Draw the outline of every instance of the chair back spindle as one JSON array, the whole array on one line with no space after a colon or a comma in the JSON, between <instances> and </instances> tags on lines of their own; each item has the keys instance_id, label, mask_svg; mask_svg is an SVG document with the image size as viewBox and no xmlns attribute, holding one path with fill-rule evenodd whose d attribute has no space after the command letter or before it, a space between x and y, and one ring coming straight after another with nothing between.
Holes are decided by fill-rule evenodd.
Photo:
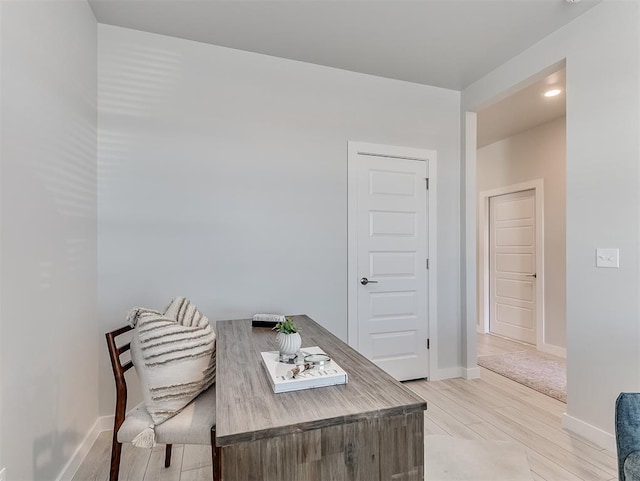
<instances>
[{"instance_id":1,"label":"chair back spindle","mask_svg":"<svg viewBox=\"0 0 640 481\"><path fill-rule=\"evenodd\" d=\"M116 386L116 408L114 424L114 431L117 432L125 418L127 399L127 388L126 381L124 376L125 372L132 368L134 363L130 360L123 364L119 356L130 350L130 342L118 347L115 339L133 329L132 327L127 325L119 329L106 334L107 343L113 372Z\"/></svg>"}]
</instances>

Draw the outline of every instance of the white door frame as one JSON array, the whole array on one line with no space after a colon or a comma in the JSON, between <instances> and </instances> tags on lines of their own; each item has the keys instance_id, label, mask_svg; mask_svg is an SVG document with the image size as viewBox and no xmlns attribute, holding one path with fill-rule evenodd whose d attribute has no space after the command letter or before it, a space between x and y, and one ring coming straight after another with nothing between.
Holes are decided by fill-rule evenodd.
<instances>
[{"instance_id":1,"label":"white door frame","mask_svg":"<svg viewBox=\"0 0 640 481\"><path fill-rule=\"evenodd\" d=\"M489 333L489 312L490 304L489 295L490 277L489 254L489 198L529 190L534 190L535 196L535 227L536 257L535 261L536 269L536 345L538 350L544 351L544 250L544 183L542 178L534 180L479 192L478 209L478 241L479 245L478 288L478 332Z\"/></svg>"},{"instance_id":2,"label":"white door frame","mask_svg":"<svg viewBox=\"0 0 640 481\"><path fill-rule=\"evenodd\" d=\"M429 192L428 199L428 243L427 254L429 261L428 290L428 328L430 347L428 355L429 363L428 370L430 379L437 366L437 279L437 202L437 158L436 151L430 150L371 143L348 141L348 241L347 262L348 276L347 280L348 292L348 345L358 350L358 281L357 262L358 238L357 223L351 220L357 219L358 206L357 199L357 175L356 160L359 155L365 155L423 161L428 161Z\"/></svg>"}]
</instances>

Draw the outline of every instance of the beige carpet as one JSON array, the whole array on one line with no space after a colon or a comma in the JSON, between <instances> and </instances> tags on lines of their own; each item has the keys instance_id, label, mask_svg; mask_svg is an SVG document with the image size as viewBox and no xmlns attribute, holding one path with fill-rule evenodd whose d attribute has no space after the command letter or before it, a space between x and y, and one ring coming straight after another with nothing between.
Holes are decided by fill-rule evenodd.
<instances>
[{"instance_id":1,"label":"beige carpet","mask_svg":"<svg viewBox=\"0 0 640 481\"><path fill-rule=\"evenodd\" d=\"M566 403L566 361L561 358L536 351L529 350L509 353L478 357L478 365L495 372L544 394Z\"/></svg>"},{"instance_id":2,"label":"beige carpet","mask_svg":"<svg viewBox=\"0 0 640 481\"><path fill-rule=\"evenodd\" d=\"M495 441L458 439L448 436L430 435L425 437L425 480L436 481L533 481L525 449L519 444Z\"/></svg>"}]
</instances>

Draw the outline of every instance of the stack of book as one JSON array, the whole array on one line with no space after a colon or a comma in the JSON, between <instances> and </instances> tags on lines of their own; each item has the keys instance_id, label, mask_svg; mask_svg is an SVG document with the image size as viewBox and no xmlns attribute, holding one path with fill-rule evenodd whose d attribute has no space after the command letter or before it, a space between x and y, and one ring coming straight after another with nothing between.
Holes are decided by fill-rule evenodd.
<instances>
[{"instance_id":1,"label":"stack of book","mask_svg":"<svg viewBox=\"0 0 640 481\"><path fill-rule=\"evenodd\" d=\"M280 393L313 388L344 384L348 383L348 375L333 359L322 366L312 367L294 375L291 374L296 367L296 363L292 364L279 362L280 356L278 351L261 352L264 367L267 373L267 377L273 389L274 393ZM325 354L323 350L316 346L301 349L302 356L310 354ZM300 364L304 363L301 358Z\"/></svg>"}]
</instances>

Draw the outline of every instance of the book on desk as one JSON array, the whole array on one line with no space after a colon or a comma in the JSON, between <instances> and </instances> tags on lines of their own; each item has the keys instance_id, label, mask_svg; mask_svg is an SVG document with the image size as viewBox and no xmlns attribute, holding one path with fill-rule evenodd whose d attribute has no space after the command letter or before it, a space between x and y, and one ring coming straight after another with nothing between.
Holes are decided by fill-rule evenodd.
<instances>
[{"instance_id":1,"label":"book on desk","mask_svg":"<svg viewBox=\"0 0 640 481\"><path fill-rule=\"evenodd\" d=\"M329 361L326 365L316 368L312 368L304 371L292 378L288 378L287 373L297 366L294 364L279 362L280 354L278 351L261 352L264 368L274 393L280 393L315 388L344 384L348 383L348 374L333 360ZM325 354L321 348L316 346L303 348L300 351L306 354Z\"/></svg>"}]
</instances>

